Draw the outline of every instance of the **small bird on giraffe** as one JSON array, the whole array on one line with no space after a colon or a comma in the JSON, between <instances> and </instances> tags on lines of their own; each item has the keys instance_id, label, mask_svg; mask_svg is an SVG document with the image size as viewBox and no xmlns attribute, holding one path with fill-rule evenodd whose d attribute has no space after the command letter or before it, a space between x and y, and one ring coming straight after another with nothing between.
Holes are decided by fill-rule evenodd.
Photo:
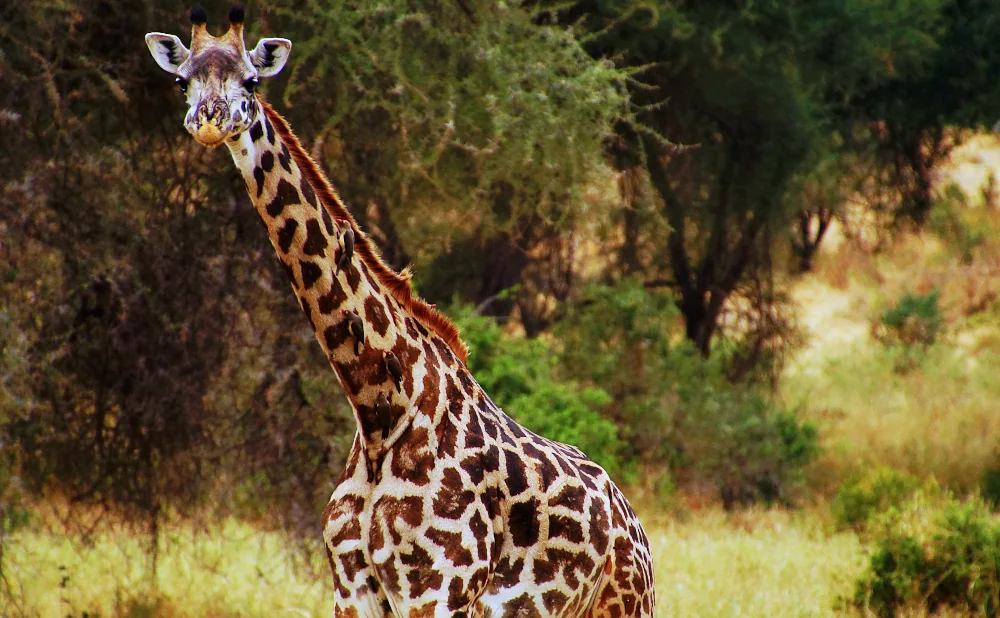
<instances>
[{"instance_id":1,"label":"small bird on giraffe","mask_svg":"<svg viewBox=\"0 0 1000 618\"><path fill-rule=\"evenodd\" d=\"M350 224L338 218L338 222L344 224L343 230L340 241L342 246L342 251L336 265L335 275L339 275L342 270L346 269L352 259L354 254L355 238L355 234Z\"/></svg>"},{"instance_id":2,"label":"small bird on giraffe","mask_svg":"<svg viewBox=\"0 0 1000 618\"><path fill-rule=\"evenodd\" d=\"M356 312L343 309L342 312L345 316L347 320L349 331L354 340L354 350L355 356L360 356L360 347L364 345L365 341L364 323L362 319Z\"/></svg>"},{"instance_id":3,"label":"small bird on giraffe","mask_svg":"<svg viewBox=\"0 0 1000 618\"><path fill-rule=\"evenodd\" d=\"M386 368L388 372L394 381L397 393L402 393L403 370L398 357L392 352L390 351L385 353L384 360Z\"/></svg>"}]
</instances>

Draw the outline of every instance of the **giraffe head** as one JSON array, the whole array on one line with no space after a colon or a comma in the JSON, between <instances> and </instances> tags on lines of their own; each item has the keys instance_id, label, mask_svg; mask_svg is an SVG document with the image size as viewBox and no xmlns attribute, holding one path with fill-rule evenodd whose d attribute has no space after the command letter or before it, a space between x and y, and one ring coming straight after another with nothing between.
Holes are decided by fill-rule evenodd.
<instances>
[{"instance_id":1,"label":"giraffe head","mask_svg":"<svg viewBox=\"0 0 1000 618\"><path fill-rule=\"evenodd\" d=\"M186 97L189 107L185 120L185 127L199 143L212 147L222 144L226 139L246 131L253 123L257 110L255 90L260 78L275 76L286 63L291 47L291 41L279 38L263 38L252 51L246 49L243 37L244 12L242 6L234 6L229 14L230 28L221 38L211 35L207 29L207 15L203 9L195 8L191 11L192 33L190 50L174 35L155 32L146 34L145 41L153 57L160 67L176 76L176 82Z\"/></svg>"}]
</instances>

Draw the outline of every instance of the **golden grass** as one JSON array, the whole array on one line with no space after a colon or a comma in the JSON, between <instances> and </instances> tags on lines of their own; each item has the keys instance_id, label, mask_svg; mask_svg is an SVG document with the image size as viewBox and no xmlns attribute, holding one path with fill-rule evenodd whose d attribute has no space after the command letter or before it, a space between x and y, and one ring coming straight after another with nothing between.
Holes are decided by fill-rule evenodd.
<instances>
[{"instance_id":1,"label":"golden grass","mask_svg":"<svg viewBox=\"0 0 1000 618\"><path fill-rule=\"evenodd\" d=\"M58 618L99 615L103 618L130 618L332 616L332 595L325 564L313 571L292 568L287 540L278 534L265 532L233 520L225 520L208 532L195 533L189 526L170 526L164 534L155 589L152 585L141 540L124 531L104 531L87 546L72 543L56 534L36 531L16 534L4 550L4 573L14 589L6 599L0 598L0 616ZM863 565L864 553L857 537L851 534L826 535L826 523L816 514L758 510L731 515L711 509L691 516L682 524L651 513L643 515L651 540L657 577L658 616L765 616L777 618L804 616L835 616L834 603L839 594L848 594Z\"/></svg>"},{"instance_id":2,"label":"golden grass","mask_svg":"<svg viewBox=\"0 0 1000 618\"><path fill-rule=\"evenodd\" d=\"M829 536L822 518L808 512L790 513L781 510L753 511L732 515L713 510L698 514L686 523L662 522L653 526L650 537L657 580L657 616L695 616L703 618L749 616L784 618L846 615L835 610L837 597L853 593L853 582L864 568L865 554L857 536L847 533Z\"/></svg>"},{"instance_id":3,"label":"golden grass","mask_svg":"<svg viewBox=\"0 0 1000 618\"><path fill-rule=\"evenodd\" d=\"M829 361L811 371L801 371L784 377L781 390L788 403L801 406L803 416L818 423L825 450L815 467L827 477L818 481L835 484L860 467L884 465L922 477L933 476L944 486L963 492L976 488L985 468L996 464L1000 439L1000 419L997 415L997 403L1000 399L1000 381L995 380L995 368L1000 362L1000 358L991 353L992 359L970 364L962 350L948 347L930 351L922 365L902 375L894 370L895 358L891 352L858 346L846 348L844 357Z\"/></svg>"},{"instance_id":4,"label":"golden grass","mask_svg":"<svg viewBox=\"0 0 1000 618\"><path fill-rule=\"evenodd\" d=\"M316 558L324 564L314 564L312 569L295 567L289 541L280 534L260 531L229 518L206 532L196 532L189 526L170 526L163 536L155 581L151 576L144 540L122 530L106 530L94 536L89 544L75 543L56 533L36 531L16 533L4 548L4 573L11 588L0 600L0 616L58 617L90 615L104 618L145 616L163 618L185 617L332 616L333 598L323 555Z\"/></svg>"}]
</instances>

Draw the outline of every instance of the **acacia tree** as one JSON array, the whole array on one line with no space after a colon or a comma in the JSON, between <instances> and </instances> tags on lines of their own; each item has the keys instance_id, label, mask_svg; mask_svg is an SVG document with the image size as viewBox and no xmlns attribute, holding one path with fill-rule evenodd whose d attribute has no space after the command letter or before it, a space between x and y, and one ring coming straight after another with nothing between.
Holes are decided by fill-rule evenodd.
<instances>
[{"instance_id":1,"label":"acacia tree","mask_svg":"<svg viewBox=\"0 0 1000 618\"><path fill-rule=\"evenodd\" d=\"M62 4L25 0L0 6L0 71L9 87L0 92L0 264L0 323L4 337L0 359L0 439L6 446L0 469L0 504L4 501L6 479L19 478L32 489L57 489L73 503L96 504L134 516L155 533L166 511L202 503L229 474L270 467L269 482L311 510L327 497L336 471L317 462L339 442L315 407L321 406L333 425L348 412L340 397L311 385L313 368L323 369L298 306L286 292L284 276L264 248L268 242L246 197L242 181L218 161L225 154L193 146L180 125L181 94L161 76L143 48L143 34L154 29L185 28L185 11L109 0L75 0ZM283 389L306 391L309 401L300 406L279 395Z\"/></svg>"},{"instance_id":2,"label":"acacia tree","mask_svg":"<svg viewBox=\"0 0 1000 618\"><path fill-rule=\"evenodd\" d=\"M300 10L276 12L302 40L295 43L297 61L280 96L290 105L295 126L313 126L322 137L315 144L340 191L354 207L370 206L360 217L380 242L396 268L416 262L422 292L435 300L449 300L454 292L484 307L486 313L504 315L517 305L533 333L546 324L545 312L535 304L538 296L559 296L566 280L568 237L585 212L581 192L588 183L607 176L601 151L617 120L629 114L625 72L587 54L571 29L558 25L536 26L529 12L513 4L394 0L371 5L354 3L308 4ZM500 293L520 284L521 292L505 297Z\"/></svg>"},{"instance_id":3,"label":"acacia tree","mask_svg":"<svg viewBox=\"0 0 1000 618\"><path fill-rule=\"evenodd\" d=\"M745 281L769 281L771 242L804 217L801 199L795 194L799 181L828 156L832 134L849 128L861 118L852 100L888 78L897 69L885 60L891 57L898 68L919 62L933 45L928 31L936 22L938 2L930 0L898 6L888 2L865 3L835 0L818 3L781 1L713 3L662 0L653 2L585 0L547 14L567 23L583 23L591 35L586 47L595 57L614 58L622 65L642 67L631 87L640 125L623 123L615 159L643 164L669 230L653 240L647 269L668 269L689 336L704 356L709 354L727 301Z\"/></svg>"},{"instance_id":4,"label":"acacia tree","mask_svg":"<svg viewBox=\"0 0 1000 618\"><path fill-rule=\"evenodd\" d=\"M928 19L927 32L934 44L918 63L900 66L896 58L889 55L886 60L893 70L892 78L880 82L855 99L854 104L872 126L871 137L875 147L874 158L888 173L884 180L899 193L893 213L896 219L908 219L918 224L924 223L934 201L933 190L933 171L961 141L964 128L978 129L993 125L997 119L996 104L1000 91L996 76L1000 70L1000 51L995 43L1000 36L1000 21L995 3L988 0L943 0L936 3L938 10L933 20Z\"/></svg>"}]
</instances>

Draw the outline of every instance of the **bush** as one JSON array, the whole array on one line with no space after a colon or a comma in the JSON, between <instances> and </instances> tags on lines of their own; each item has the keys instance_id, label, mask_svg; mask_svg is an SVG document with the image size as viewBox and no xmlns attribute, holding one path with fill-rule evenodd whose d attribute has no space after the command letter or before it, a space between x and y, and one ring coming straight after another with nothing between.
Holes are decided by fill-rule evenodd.
<instances>
[{"instance_id":1,"label":"bush","mask_svg":"<svg viewBox=\"0 0 1000 618\"><path fill-rule=\"evenodd\" d=\"M618 480L630 481L634 463L625 455L625 443L618 437L618 426L600 414L600 409L611 401L608 393L600 388L582 386L576 381L558 379L555 374L556 357L545 341L503 335L501 328L492 319L473 315L468 307L454 307L450 313L461 327L463 339L469 348L468 366L479 383L496 403L525 427L548 438L576 446Z\"/></svg>"},{"instance_id":2,"label":"bush","mask_svg":"<svg viewBox=\"0 0 1000 618\"><path fill-rule=\"evenodd\" d=\"M751 386L730 383L724 361L704 358L686 338L673 343L672 322L679 314L669 295L650 291L634 280L623 280L612 286L590 286L580 301L570 306L555 330L560 345L562 370L572 378L608 390L615 405L604 413L616 419L634 452L654 465L670 465L672 479L697 485L710 484L718 488L727 506L761 499L767 501L788 499L789 489L801 480L801 468L818 454L818 441L814 426L800 423L793 414L775 407L763 392Z\"/></svg>"},{"instance_id":3,"label":"bush","mask_svg":"<svg viewBox=\"0 0 1000 618\"><path fill-rule=\"evenodd\" d=\"M637 280L621 280L613 286L591 285L586 287L581 298L566 307L566 315L555 325L554 332L558 344L560 371L569 378L598 386L609 393L614 406L604 410L607 416L617 421L634 454L660 464L671 459L675 452L671 434L675 422L672 373L683 370L690 362L700 362L689 346L671 347L671 324L680 316L669 295L647 290Z\"/></svg>"},{"instance_id":4,"label":"bush","mask_svg":"<svg viewBox=\"0 0 1000 618\"><path fill-rule=\"evenodd\" d=\"M718 488L726 508L761 500L768 502L792 502L791 490L802 482L802 469L819 453L818 434L814 424L800 422L793 413L774 407L768 399L756 391L730 385L720 376L709 376L707 380L684 383L681 390L686 391L686 397L680 403L680 418L674 437L675 442L682 455L674 466L688 468L699 480L711 482Z\"/></svg>"},{"instance_id":5,"label":"bush","mask_svg":"<svg viewBox=\"0 0 1000 618\"><path fill-rule=\"evenodd\" d=\"M932 291L922 296L908 293L900 299L894 307L883 313L880 320L886 331L885 341L906 346L929 346L936 342L941 330L943 321L939 305L939 292Z\"/></svg>"},{"instance_id":6,"label":"bush","mask_svg":"<svg viewBox=\"0 0 1000 618\"><path fill-rule=\"evenodd\" d=\"M866 571L857 582L853 604L883 618L900 615L903 611L925 611L931 614L947 607L964 614L993 618L1000 615L1000 522L992 517L981 501L976 500L963 504L949 498L934 509L922 500L914 500L901 510L891 509L881 522L881 530L875 540L873 553Z\"/></svg>"},{"instance_id":7,"label":"bush","mask_svg":"<svg viewBox=\"0 0 1000 618\"><path fill-rule=\"evenodd\" d=\"M912 496L920 487L920 480L915 476L885 467L881 467L849 479L839 488L831 504L832 513L839 526L860 529L866 526L873 517L901 504Z\"/></svg>"}]
</instances>

